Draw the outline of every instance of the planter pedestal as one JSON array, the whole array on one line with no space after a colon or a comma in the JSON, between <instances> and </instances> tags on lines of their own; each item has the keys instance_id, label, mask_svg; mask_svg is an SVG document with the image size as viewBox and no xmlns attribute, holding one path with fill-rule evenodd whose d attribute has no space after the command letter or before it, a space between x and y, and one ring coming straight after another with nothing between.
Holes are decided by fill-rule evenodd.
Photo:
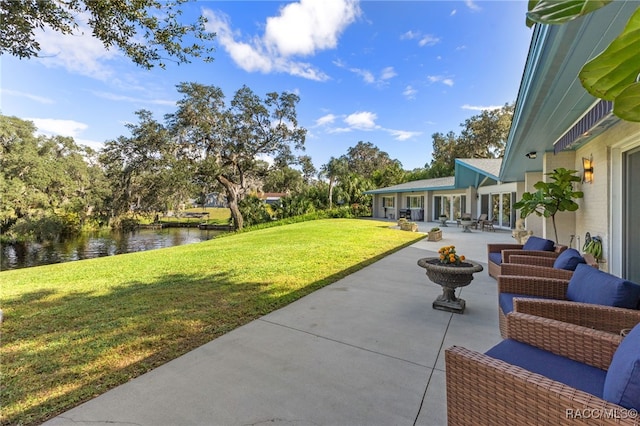
<instances>
[{"instance_id":1,"label":"planter pedestal","mask_svg":"<svg viewBox=\"0 0 640 426\"><path fill-rule=\"evenodd\" d=\"M465 300L455 297L455 289L466 286L473 280L473 273L479 272L484 269L480 264L470 261L465 261L460 265L449 265L440 263L439 258L425 258L418 260L418 266L426 269L426 274L431 281L442 286L443 290L442 295L438 296L431 306L435 309L461 314L465 311L466 304Z\"/></svg>"}]
</instances>

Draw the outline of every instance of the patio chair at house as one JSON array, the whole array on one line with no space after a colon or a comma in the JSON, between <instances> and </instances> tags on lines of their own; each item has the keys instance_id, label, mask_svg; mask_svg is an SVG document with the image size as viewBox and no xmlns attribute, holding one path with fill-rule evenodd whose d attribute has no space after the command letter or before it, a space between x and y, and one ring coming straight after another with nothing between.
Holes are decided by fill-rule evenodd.
<instances>
[{"instance_id":1,"label":"patio chair at house","mask_svg":"<svg viewBox=\"0 0 640 426\"><path fill-rule=\"evenodd\" d=\"M555 260L561 252L565 250L567 246L555 244L552 240L544 239L539 237L531 236L525 244L517 244L513 243L509 244L496 243L487 245L488 263L488 271L489 275L495 278L501 274L501 263L509 263L509 257L513 255L522 255L548 257Z\"/></svg>"},{"instance_id":2,"label":"patio chair at house","mask_svg":"<svg viewBox=\"0 0 640 426\"><path fill-rule=\"evenodd\" d=\"M488 219L483 221L482 226L482 230L485 231L495 231L494 224L495 226L496 221L495 217L494 219L488 220Z\"/></svg>"},{"instance_id":3,"label":"patio chair at house","mask_svg":"<svg viewBox=\"0 0 640 426\"><path fill-rule=\"evenodd\" d=\"M624 339L620 336L559 321L518 313L511 313L507 338L483 354L462 347L454 346L445 350L447 406L448 425L492 425L535 424L542 425L593 424L594 418L586 419L585 413L601 413L596 424L615 424L638 425L638 419L633 414L640 406L640 325L636 326ZM619 416L607 418L604 413L620 413ZM621 413L633 413L626 417Z\"/></svg>"},{"instance_id":4,"label":"patio chair at house","mask_svg":"<svg viewBox=\"0 0 640 426\"><path fill-rule=\"evenodd\" d=\"M598 264L595 258L589 253L580 254L576 249L568 248L554 258L541 256L513 255L509 256L509 263L501 263L501 275L514 275L536 277L554 278L570 280L578 264L585 264L597 268Z\"/></svg>"},{"instance_id":5,"label":"patio chair at house","mask_svg":"<svg viewBox=\"0 0 640 426\"><path fill-rule=\"evenodd\" d=\"M640 285L594 268L585 264L578 264L570 280L548 278L502 275L498 276L498 296L499 324L501 335L506 337L507 327L507 315L514 310L515 300L521 298L546 299L552 299L630 309L638 309L640 302Z\"/></svg>"},{"instance_id":6,"label":"patio chair at house","mask_svg":"<svg viewBox=\"0 0 640 426\"><path fill-rule=\"evenodd\" d=\"M479 226L481 230L485 220L487 220L487 216L489 215L482 213L477 220L475 220L471 226L475 227L473 228L478 230Z\"/></svg>"}]
</instances>

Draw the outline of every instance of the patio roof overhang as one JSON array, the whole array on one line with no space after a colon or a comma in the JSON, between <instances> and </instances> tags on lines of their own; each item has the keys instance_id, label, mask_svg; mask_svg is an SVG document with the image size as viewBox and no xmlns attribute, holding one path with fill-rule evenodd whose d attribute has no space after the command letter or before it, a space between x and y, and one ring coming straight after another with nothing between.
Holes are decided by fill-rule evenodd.
<instances>
[{"instance_id":1,"label":"patio roof overhang","mask_svg":"<svg viewBox=\"0 0 640 426\"><path fill-rule=\"evenodd\" d=\"M588 94L579 81L578 74L584 64L605 49L612 40L619 34L638 5L638 1L615 1L599 10L583 17L562 25L536 25L534 31L517 99L511 128L499 177L502 182L523 181L525 173L542 171L543 152L557 152L568 149L575 149L617 122L617 118L611 115L607 105L601 105L599 100ZM536 159L531 159L525 155L531 152L537 152Z\"/></svg>"}]
</instances>

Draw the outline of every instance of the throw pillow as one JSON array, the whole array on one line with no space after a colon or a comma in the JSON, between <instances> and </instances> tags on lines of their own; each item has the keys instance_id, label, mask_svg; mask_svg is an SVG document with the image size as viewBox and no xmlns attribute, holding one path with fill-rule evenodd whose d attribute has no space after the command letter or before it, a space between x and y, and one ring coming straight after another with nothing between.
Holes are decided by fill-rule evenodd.
<instances>
[{"instance_id":1,"label":"throw pillow","mask_svg":"<svg viewBox=\"0 0 640 426\"><path fill-rule=\"evenodd\" d=\"M619 405L628 409L640 410L640 325L636 325L628 335L623 339L614 355L606 376L603 391L603 398L608 401Z\"/></svg>"},{"instance_id":2,"label":"throw pillow","mask_svg":"<svg viewBox=\"0 0 640 426\"><path fill-rule=\"evenodd\" d=\"M571 301L634 309L638 306L640 295L640 285L631 282L594 268L585 264L578 264L572 277L569 282L567 290L567 299Z\"/></svg>"},{"instance_id":3,"label":"throw pillow","mask_svg":"<svg viewBox=\"0 0 640 426\"><path fill-rule=\"evenodd\" d=\"M524 245L523 250L554 251L555 243L551 240L545 239L538 237L534 236L530 236Z\"/></svg>"},{"instance_id":4,"label":"throw pillow","mask_svg":"<svg viewBox=\"0 0 640 426\"><path fill-rule=\"evenodd\" d=\"M556 259L553 265L554 268L559 269L563 269L573 271L576 269L577 265L582 263L586 263L585 259L583 258L577 250L572 248L568 248L561 253Z\"/></svg>"}]
</instances>

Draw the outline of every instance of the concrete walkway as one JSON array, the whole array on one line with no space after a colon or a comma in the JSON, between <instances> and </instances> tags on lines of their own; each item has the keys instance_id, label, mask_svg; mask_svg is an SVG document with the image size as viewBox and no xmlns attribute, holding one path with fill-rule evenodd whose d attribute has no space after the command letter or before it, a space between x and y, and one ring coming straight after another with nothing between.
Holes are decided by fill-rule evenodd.
<instances>
[{"instance_id":1,"label":"concrete walkway","mask_svg":"<svg viewBox=\"0 0 640 426\"><path fill-rule=\"evenodd\" d=\"M490 242L512 242L511 234L502 231L464 233L454 226L443 229L443 240L439 242L420 241L302 299L237 329L162 366L50 420L46 425L326 425L446 425L446 407L444 349L455 344L484 352L499 341L496 283L486 272L486 244ZM468 304L463 315L433 310L431 303L441 292L441 287L428 281L424 270L416 265L418 258L432 256L442 245L455 245L459 253L482 263L485 268L461 294ZM437 224L420 224L420 231L424 232Z\"/></svg>"}]
</instances>

